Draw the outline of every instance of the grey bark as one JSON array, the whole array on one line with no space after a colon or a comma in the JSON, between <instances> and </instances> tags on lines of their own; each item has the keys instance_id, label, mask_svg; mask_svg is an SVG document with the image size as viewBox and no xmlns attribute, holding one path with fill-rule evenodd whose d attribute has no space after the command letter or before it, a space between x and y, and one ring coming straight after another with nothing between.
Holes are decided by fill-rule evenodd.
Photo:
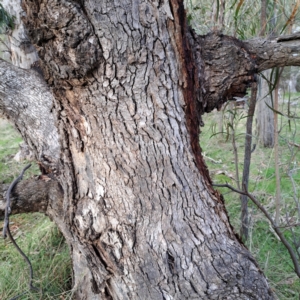
<instances>
[{"instance_id":1,"label":"grey bark","mask_svg":"<svg viewBox=\"0 0 300 300\"><path fill-rule=\"evenodd\" d=\"M242 189L244 192L248 190L249 177L250 173L251 156L252 146L252 126L256 103L257 93L257 84L256 82L252 84L251 91L251 97L250 99L246 126L245 146L244 161L242 181ZM243 241L248 239L249 226L248 203L248 199L247 195L240 195L241 203L241 223L240 234Z\"/></svg>"},{"instance_id":2,"label":"grey bark","mask_svg":"<svg viewBox=\"0 0 300 300\"><path fill-rule=\"evenodd\" d=\"M250 40L245 43L250 51L257 57L254 57L256 63L258 72L273 68L273 67L292 66L300 66L300 57L299 53L300 41L300 33L290 35L286 36L273 37L271 40L257 39Z\"/></svg>"},{"instance_id":3,"label":"grey bark","mask_svg":"<svg viewBox=\"0 0 300 300\"><path fill-rule=\"evenodd\" d=\"M27 70L18 68L5 61L0 59L0 110L4 116L11 120L21 134L25 141L36 154L36 159L42 163L47 169L56 170L59 162L60 149L58 133L55 122L55 116L52 111L54 102L53 96L43 78L35 70Z\"/></svg>"},{"instance_id":4,"label":"grey bark","mask_svg":"<svg viewBox=\"0 0 300 300\"><path fill-rule=\"evenodd\" d=\"M259 91L258 95L257 106L257 114L256 112L257 117L256 122L257 120L257 131L258 141L265 147L273 148L274 144L274 112L268 107L273 107L272 99L271 94L273 92L271 87L267 80L270 81L271 80L270 75L272 70L267 70L263 72L264 77L267 79L266 81L263 77L260 77Z\"/></svg>"},{"instance_id":5,"label":"grey bark","mask_svg":"<svg viewBox=\"0 0 300 300\"><path fill-rule=\"evenodd\" d=\"M30 41L26 33L26 30L23 23L21 19L24 13L23 9L22 9L20 0L2 0L1 3L5 9L10 15L14 17L14 29L6 36L2 34L0 44L1 48L5 51L2 58L9 61L14 65L24 69L30 69L32 64L38 60L38 56L34 47Z\"/></svg>"},{"instance_id":6,"label":"grey bark","mask_svg":"<svg viewBox=\"0 0 300 300\"><path fill-rule=\"evenodd\" d=\"M205 112L209 112L216 108L220 108L224 102L235 99L233 97L243 97L254 80L254 74L277 66L300 65L300 35L296 34L285 37L277 37L270 40L262 38L258 38L243 42L231 37L216 32L203 36L193 36L196 41L195 53L202 52L198 57L202 59L204 64L203 71L203 83L202 87L203 91L203 104ZM199 64L201 60L197 60Z\"/></svg>"},{"instance_id":7,"label":"grey bark","mask_svg":"<svg viewBox=\"0 0 300 300\"><path fill-rule=\"evenodd\" d=\"M84 1L35 1L23 0L23 6L26 13L23 21L40 57L39 65L52 97L46 97L46 112L39 105L40 115L56 128L60 145L49 160L56 161L59 148L59 162L55 176L63 190L63 197L53 202L47 213L58 225L70 246L73 262L75 298L80 299L226 299L274 299L264 276L248 251L239 241L229 223L222 198L213 188L200 152L198 137L201 113L212 109L236 94L242 94L257 69L250 52L243 49L244 44L234 39L231 49L237 60L242 59L230 72L222 89L216 86L213 92L210 88L211 82L223 74L213 71L214 58L209 68L209 57L213 58L213 52L204 47L209 37L198 37L187 28L182 1L141 1L102 2L94 0ZM33 142L35 138L34 131L22 131L23 136ZM216 35L225 46L233 41L229 38ZM24 110L14 105L15 111L22 115ZM38 94L39 89L31 89L31 93ZM231 65L225 64L224 74ZM35 73L21 71L29 76ZM24 87L23 94L30 93ZM237 67L245 68L239 72Z\"/></svg>"},{"instance_id":8,"label":"grey bark","mask_svg":"<svg viewBox=\"0 0 300 300\"><path fill-rule=\"evenodd\" d=\"M251 159L252 145L252 132L253 120L257 99L257 88L258 90L257 82L253 82L251 88L251 95L250 99L247 119L246 126L245 146L244 159L244 164L242 182L242 187L243 191L248 191L248 184L249 180ZM241 205L241 219L240 234L242 239L246 241L248 238L249 225L248 206L248 200L247 195L240 195ZM261 0L261 11L260 22L261 28L259 36L263 37L265 35L267 22L267 0ZM255 150L255 143L254 148Z\"/></svg>"}]
</instances>

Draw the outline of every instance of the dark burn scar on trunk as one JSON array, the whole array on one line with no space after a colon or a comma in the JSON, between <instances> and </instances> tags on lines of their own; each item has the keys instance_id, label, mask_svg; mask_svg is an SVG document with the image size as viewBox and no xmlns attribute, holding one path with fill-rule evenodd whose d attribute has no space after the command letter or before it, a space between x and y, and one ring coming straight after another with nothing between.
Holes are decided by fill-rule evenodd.
<instances>
[{"instance_id":1,"label":"dark burn scar on trunk","mask_svg":"<svg viewBox=\"0 0 300 300\"><path fill-rule=\"evenodd\" d=\"M191 145L194 155L196 165L202 175L210 187L211 185L211 181L208 170L201 154L201 148L199 142L201 116L203 113L203 105L201 99L202 98L199 82L199 73L198 71L200 67L196 65L197 63L194 58L192 49L189 40L190 38L187 26L186 15L183 3L173 0L171 2L171 6L174 13L175 23L178 27L177 29L180 34L177 34L175 38L177 45L182 66L183 80L183 87L184 99L186 103L186 111L185 109L187 125L190 136Z\"/></svg>"}]
</instances>

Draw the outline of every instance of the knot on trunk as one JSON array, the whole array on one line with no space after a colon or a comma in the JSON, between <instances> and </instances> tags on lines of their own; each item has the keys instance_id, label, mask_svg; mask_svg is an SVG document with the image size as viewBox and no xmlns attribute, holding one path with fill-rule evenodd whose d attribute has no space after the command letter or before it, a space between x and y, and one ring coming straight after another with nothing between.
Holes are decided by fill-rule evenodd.
<instances>
[{"instance_id":1,"label":"knot on trunk","mask_svg":"<svg viewBox=\"0 0 300 300\"><path fill-rule=\"evenodd\" d=\"M22 3L27 16L23 18L24 24L28 30L28 34L33 44L36 46L39 56L43 62L42 69L46 80L51 83L55 78L60 79L67 79L80 78L84 76L98 65L99 60L102 56L102 51L92 25L79 4L72 1L35 1L26 0Z\"/></svg>"}]
</instances>

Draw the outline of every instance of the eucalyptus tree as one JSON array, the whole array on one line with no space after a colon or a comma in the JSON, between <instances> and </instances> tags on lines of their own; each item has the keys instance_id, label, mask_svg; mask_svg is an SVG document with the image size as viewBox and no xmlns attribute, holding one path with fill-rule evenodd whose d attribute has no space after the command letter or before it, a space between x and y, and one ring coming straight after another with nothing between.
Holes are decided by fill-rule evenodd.
<instances>
[{"instance_id":1,"label":"eucalyptus tree","mask_svg":"<svg viewBox=\"0 0 300 300\"><path fill-rule=\"evenodd\" d=\"M245 42L216 32L200 37L188 26L183 2L179 0L150 1L128 0L117 1L23 0L22 20L28 40L35 47L38 58L29 69L23 69L0 59L0 109L13 122L35 154L44 176L39 180L30 180L19 183L15 191L11 212L44 211L58 226L69 245L73 263L74 283L74 298L82 299L274 299L272 291L254 259L238 238L229 222L222 197L214 188L201 154L199 136L202 114L213 110L235 96L243 96L257 72L280 65L300 65L299 46L290 48L287 40L298 41L298 35L268 41L260 39ZM13 5L18 6L20 2L15 0Z\"/></svg>"}]
</instances>

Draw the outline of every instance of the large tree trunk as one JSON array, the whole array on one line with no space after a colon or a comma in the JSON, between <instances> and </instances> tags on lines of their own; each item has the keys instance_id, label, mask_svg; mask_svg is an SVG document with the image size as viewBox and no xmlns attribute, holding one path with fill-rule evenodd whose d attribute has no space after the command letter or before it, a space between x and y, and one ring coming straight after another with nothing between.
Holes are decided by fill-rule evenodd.
<instances>
[{"instance_id":1,"label":"large tree trunk","mask_svg":"<svg viewBox=\"0 0 300 300\"><path fill-rule=\"evenodd\" d=\"M31 123L35 131L18 129L34 149L46 175L58 181L57 189L63 189L63 198L59 192L56 201L47 202L47 213L58 225L70 246L73 263L75 297L81 299L274 299L266 280L247 249L240 242L230 226L222 198L213 188L200 152L199 135L200 115L205 111L210 111L232 97L242 95L253 79L253 75L265 61L259 53L262 42L258 42L258 66L253 59L253 49L238 41L218 34L199 38L187 28L183 3L175 0L163 1L60 1L24 0L23 5L26 15L23 20L40 58L38 72L16 69L3 62L1 67L1 108L16 124L25 118L30 106L40 124ZM20 101L27 108L19 107L13 93L6 92L6 83L19 76L26 74L27 83L21 80L19 91ZM36 99L45 104L44 110L30 101ZM223 74L215 70L223 63ZM38 84L33 92L29 84ZM46 86L40 74L41 72L50 90ZM293 63L298 63L299 58L295 57ZM212 43L218 43L211 49ZM10 103L16 103L11 109Z\"/></svg>"}]
</instances>

